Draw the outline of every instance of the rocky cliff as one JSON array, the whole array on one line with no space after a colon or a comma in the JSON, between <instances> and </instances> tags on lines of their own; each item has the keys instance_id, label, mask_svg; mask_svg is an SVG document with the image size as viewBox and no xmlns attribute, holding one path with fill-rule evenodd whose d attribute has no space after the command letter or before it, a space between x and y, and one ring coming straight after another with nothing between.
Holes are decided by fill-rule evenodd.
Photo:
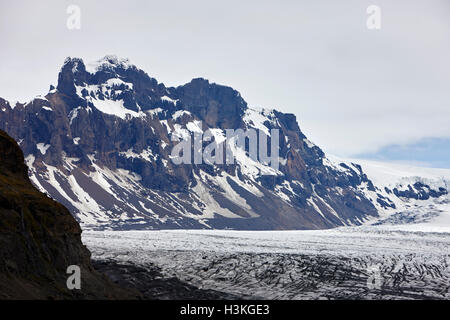
<instances>
[{"instance_id":1,"label":"rocky cliff","mask_svg":"<svg viewBox=\"0 0 450 320\"><path fill-rule=\"evenodd\" d=\"M80 238L81 232L80 226L65 207L38 191L31 183L28 177L28 170L24 162L23 154L16 142L0 129L0 299L56 299L79 298L85 299L100 298L117 298L132 297L129 293L115 286L105 277L96 272L91 265L89 251L82 243ZM81 269L81 290L68 290L66 285L67 277L66 270L69 265L78 265Z\"/></svg>"}]
</instances>

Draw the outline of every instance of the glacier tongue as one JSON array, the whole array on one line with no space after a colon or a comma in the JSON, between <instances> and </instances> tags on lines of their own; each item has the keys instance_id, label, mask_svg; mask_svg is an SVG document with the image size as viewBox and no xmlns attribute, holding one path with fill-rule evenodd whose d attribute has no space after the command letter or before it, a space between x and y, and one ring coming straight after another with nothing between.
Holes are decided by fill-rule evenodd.
<instances>
[{"instance_id":1,"label":"glacier tongue","mask_svg":"<svg viewBox=\"0 0 450 320\"><path fill-rule=\"evenodd\" d=\"M161 268L164 277L175 277L201 288L218 290L242 296L271 299L450 299L450 258L448 250L450 243L450 233L427 233L390 230L383 226L361 226L357 227L344 227L327 230L285 231L179 230L147 231L83 231L83 240L92 252L94 260L109 261L146 268L153 267ZM379 287L367 285L374 275L378 276Z\"/></svg>"}]
</instances>

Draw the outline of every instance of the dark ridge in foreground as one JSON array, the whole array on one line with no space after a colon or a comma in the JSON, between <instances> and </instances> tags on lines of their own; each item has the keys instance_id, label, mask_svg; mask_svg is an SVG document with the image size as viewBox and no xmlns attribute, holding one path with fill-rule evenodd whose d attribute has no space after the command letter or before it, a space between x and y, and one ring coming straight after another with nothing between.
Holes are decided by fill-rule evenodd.
<instances>
[{"instance_id":1,"label":"dark ridge in foreground","mask_svg":"<svg viewBox=\"0 0 450 320\"><path fill-rule=\"evenodd\" d=\"M153 300L234 300L249 299L253 297L244 297L214 290L201 289L182 281L175 277L165 278L162 274L160 269L156 266L148 264L144 266L135 265L131 263L127 264L109 260L95 261L94 259L93 264L96 269L105 274L119 286L137 290L142 293L144 299Z\"/></svg>"},{"instance_id":2,"label":"dark ridge in foreground","mask_svg":"<svg viewBox=\"0 0 450 320\"><path fill-rule=\"evenodd\" d=\"M81 243L81 228L66 208L37 190L29 181L27 167L24 163L24 156L16 142L0 129L0 299L112 299L135 298L140 295L136 292L132 292L119 288L103 275L95 271L91 264L89 250ZM81 270L81 290L69 290L66 285L67 277L66 270L69 265L78 265Z\"/></svg>"}]
</instances>

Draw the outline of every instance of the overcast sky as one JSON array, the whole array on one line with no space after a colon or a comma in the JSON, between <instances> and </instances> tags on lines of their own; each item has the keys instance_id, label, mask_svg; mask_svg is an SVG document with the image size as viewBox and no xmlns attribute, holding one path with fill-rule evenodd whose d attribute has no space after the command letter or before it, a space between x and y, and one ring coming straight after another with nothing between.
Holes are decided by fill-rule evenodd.
<instances>
[{"instance_id":1,"label":"overcast sky","mask_svg":"<svg viewBox=\"0 0 450 320\"><path fill-rule=\"evenodd\" d=\"M327 152L342 156L379 154L393 145L413 146L438 141L450 150L450 67L450 0L393 0L263 1L259 0L219 1L91 1L25 1L0 1L0 97L23 101L48 91L49 84L56 82L58 71L66 56L80 57L89 62L108 54L125 57L167 86L181 85L196 77L203 77L217 83L231 86L240 92L250 106L273 108L296 114L301 128L308 137ZM66 26L67 8L72 3L81 8L81 30L69 30ZM366 26L368 5L378 5L381 9L381 30L369 30ZM429 159L419 159L425 162L449 161L431 153Z\"/></svg>"}]
</instances>

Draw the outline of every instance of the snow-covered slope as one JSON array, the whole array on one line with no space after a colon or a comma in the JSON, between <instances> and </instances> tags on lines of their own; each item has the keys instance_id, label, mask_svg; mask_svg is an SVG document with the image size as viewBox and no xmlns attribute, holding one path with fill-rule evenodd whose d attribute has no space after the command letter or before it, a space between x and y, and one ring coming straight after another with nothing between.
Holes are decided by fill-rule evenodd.
<instances>
[{"instance_id":1,"label":"snow-covered slope","mask_svg":"<svg viewBox=\"0 0 450 320\"><path fill-rule=\"evenodd\" d=\"M395 229L418 231L450 232L450 196L448 192L450 185L450 169L430 168L413 166L405 164L383 162L360 159L347 159L331 156L330 159L336 163L358 163L376 188L377 197L385 198L387 202L394 206L384 206L379 203L377 205L381 218L373 219L369 223L388 225L393 225ZM374 197L374 192L365 189L366 197Z\"/></svg>"},{"instance_id":2,"label":"snow-covered slope","mask_svg":"<svg viewBox=\"0 0 450 320\"><path fill-rule=\"evenodd\" d=\"M375 185L388 187L392 189L404 185L413 184L417 182L422 182L435 189L439 189L440 187L447 188L450 183L450 169L431 168L415 166L393 162L383 162L361 159L348 159L347 161L355 162L361 165L364 171ZM340 158L334 157L333 159L337 160Z\"/></svg>"}]
</instances>

